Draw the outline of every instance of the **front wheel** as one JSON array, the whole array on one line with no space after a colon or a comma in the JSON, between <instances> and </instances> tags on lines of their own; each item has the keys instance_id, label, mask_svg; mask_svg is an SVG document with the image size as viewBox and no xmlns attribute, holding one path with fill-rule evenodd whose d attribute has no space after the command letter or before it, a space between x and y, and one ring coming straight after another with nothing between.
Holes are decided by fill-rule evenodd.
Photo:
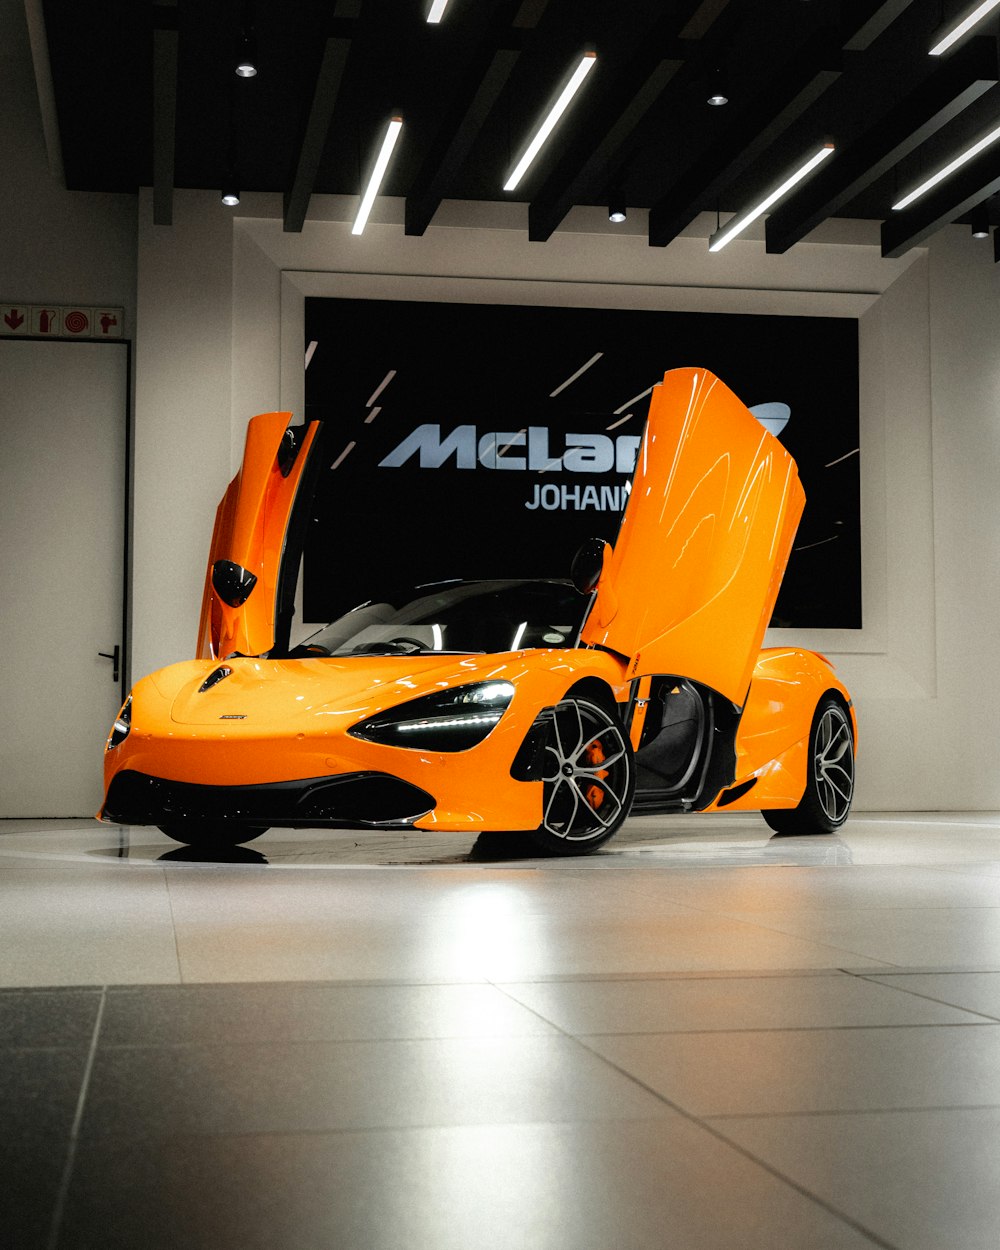
<instances>
[{"instance_id":1,"label":"front wheel","mask_svg":"<svg viewBox=\"0 0 1000 1250\"><path fill-rule=\"evenodd\" d=\"M219 822L199 820L173 822L156 826L166 835L176 841L188 845L203 847L232 847L252 840L267 832L268 826L252 825L229 825Z\"/></svg>"},{"instance_id":2,"label":"front wheel","mask_svg":"<svg viewBox=\"0 0 1000 1250\"><path fill-rule=\"evenodd\" d=\"M589 698L567 697L554 707L545 748L543 779L543 823L528 836L542 849L551 855L577 855L589 853L609 840L617 831L629 813L635 789L635 770L631 743L615 712Z\"/></svg>"},{"instance_id":3,"label":"front wheel","mask_svg":"<svg viewBox=\"0 0 1000 1250\"><path fill-rule=\"evenodd\" d=\"M853 798L855 758L852 726L849 714L840 701L829 696L820 701L815 713L810 732L806 787L802 798L797 807L790 809L776 809L761 811L766 823L779 834L790 835L830 834L838 830L847 819Z\"/></svg>"}]
</instances>

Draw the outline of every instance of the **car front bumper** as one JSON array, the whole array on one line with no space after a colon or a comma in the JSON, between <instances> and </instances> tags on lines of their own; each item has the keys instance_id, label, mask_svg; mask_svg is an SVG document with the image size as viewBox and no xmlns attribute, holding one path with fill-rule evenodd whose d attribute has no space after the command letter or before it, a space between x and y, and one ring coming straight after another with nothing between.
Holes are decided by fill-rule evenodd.
<instances>
[{"instance_id":1,"label":"car front bumper","mask_svg":"<svg viewBox=\"0 0 1000 1250\"><path fill-rule=\"evenodd\" d=\"M434 809L436 799L422 788L388 774L371 771L247 785L211 785L171 780L126 768L115 775L100 814L102 820L114 823L144 825L191 821L214 821L226 826L257 825L291 827L357 827L380 828L407 827Z\"/></svg>"}]
</instances>

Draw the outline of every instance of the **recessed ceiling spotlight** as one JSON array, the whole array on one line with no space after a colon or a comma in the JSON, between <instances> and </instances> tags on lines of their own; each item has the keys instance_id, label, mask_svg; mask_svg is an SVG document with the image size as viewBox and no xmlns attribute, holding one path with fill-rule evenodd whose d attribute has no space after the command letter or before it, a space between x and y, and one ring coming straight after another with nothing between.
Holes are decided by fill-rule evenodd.
<instances>
[{"instance_id":1,"label":"recessed ceiling spotlight","mask_svg":"<svg viewBox=\"0 0 1000 1250\"><path fill-rule=\"evenodd\" d=\"M254 20L255 0L240 0L239 38L234 63L234 71L237 76L243 78L252 78L258 74L257 47L254 29Z\"/></svg>"},{"instance_id":2,"label":"recessed ceiling spotlight","mask_svg":"<svg viewBox=\"0 0 1000 1250\"><path fill-rule=\"evenodd\" d=\"M627 218L627 210L625 204L612 204L608 210L608 216L610 222L617 223L624 222Z\"/></svg>"},{"instance_id":3,"label":"recessed ceiling spotlight","mask_svg":"<svg viewBox=\"0 0 1000 1250\"><path fill-rule=\"evenodd\" d=\"M240 204L240 194L238 190L231 187L223 188L221 195L221 202L225 205L231 207Z\"/></svg>"},{"instance_id":4,"label":"recessed ceiling spotlight","mask_svg":"<svg viewBox=\"0 0 1000 1250\"><path fill-rule=\"evenodd\" d=\"M712 76L709 95L707 97L707 102L710 106L720 107L729 103L729 96L725 86L724 77L720 69L716 69Z\"/></svg>"},{"instance_id":5,"label":"recessed ceiling spotlight","mask_svg":"<svg viewBox=\"0 0 1000 1250\"><path fill-rule=\"evenodd\" d=\"M976 239L988 238L990 227L988 210L985 202L973 209L970 214L970 222L972 237Z\"/></svg>"},{"instance_id":6,"label":"recessed ceiling spotlight","mask_svg":"<svg viewBox=\"0 0 1000 1250\"><path fill-rule=\"evenodd\" d=\"M242 78L251 78L257 75L258 71L257 66L256 42L251 32L244 30L240 41L240 45L236 61L235 70L236 75Z\"/></svg>"}]
</instances>

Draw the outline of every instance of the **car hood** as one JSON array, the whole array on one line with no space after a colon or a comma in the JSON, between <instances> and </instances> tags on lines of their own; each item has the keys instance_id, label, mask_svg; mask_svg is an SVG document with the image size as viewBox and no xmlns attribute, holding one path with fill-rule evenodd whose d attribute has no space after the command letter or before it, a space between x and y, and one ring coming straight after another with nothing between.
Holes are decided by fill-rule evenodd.
<instances>
[{"instance_id":1,"label":"car hood","mask_svg":"<svg viewBox=\"0 0 1000 1250\"><path fill-rule=\"evenodd\" d=\"M748 691L753 666L769 621L805 500L793 458L719 379L706 370L686 368L669 371L654 393L618 538L605 557L596 596L581 636L583 644L608 648L627 658L629 678L654 673L683 675L715 689L740 706Z\"/></svg>"},{"instance_id":2,"label":"car hood","mask_svg":"<svg viewBox=\"0 0 1000 1250\"><path fill-rule=\"evenodd\" d=\"M245 722L248 727L270 727L286 732L303 718L356 712L359 718L434 690L481 679L486 670L496 669L496 657L490 657L488 664L481 656L413 656L267 660L255 658L234 658L223 663L185 662L157 672L150 679L161 698L169 702L171 720L180 725L216 725L225 720ZM226 676L212 680L220 670L230 670Z\"/></svg>"}]
</instances>

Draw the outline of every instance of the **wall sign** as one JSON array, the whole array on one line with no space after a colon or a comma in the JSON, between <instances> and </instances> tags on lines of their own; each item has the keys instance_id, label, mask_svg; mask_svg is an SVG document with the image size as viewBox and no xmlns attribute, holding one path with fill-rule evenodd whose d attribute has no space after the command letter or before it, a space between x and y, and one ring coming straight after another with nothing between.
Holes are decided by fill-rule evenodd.
<instances>
[{"instance_id":1,"label":"wall sign","mask_svg":"<svg viewBox=\"0 0 1000 1250\"><path fill-rule=\"evenodd\" d=\"M12 303L0 303L0 336L104 339L119 339L124 334L124 309L73 305L32 305Z\"/></svg>"},{"instance_id":2,"label":"wall sign","mask_svg":"<svg viewBox=\"0 0 1000 1250\"><path fill-rule=\"evenodd\" d=\"M857 628L861 626L857 321L846 319L320 298L306 299L306 417L324 420L323 466L304 556L304 612L306 621L326 621L387 587L460 577L567 577L574 551L586 537L616 537L652 387L669 368L702 364L723 379L785 443L798 462L808 501L772 624L793 627Z\"/></svg>"}]
</instances>

